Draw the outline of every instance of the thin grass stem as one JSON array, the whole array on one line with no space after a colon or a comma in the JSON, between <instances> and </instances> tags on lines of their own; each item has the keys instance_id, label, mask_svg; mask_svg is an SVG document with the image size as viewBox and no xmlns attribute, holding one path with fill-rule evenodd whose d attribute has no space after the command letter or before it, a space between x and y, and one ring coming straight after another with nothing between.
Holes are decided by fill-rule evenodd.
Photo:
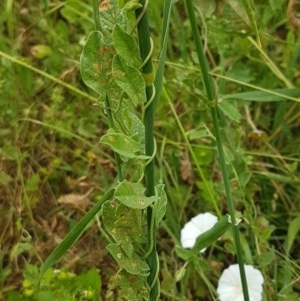
<instances>
[{"instance_id":1,"label":"thin grass stem","mask_svg":"<svg viewBox=\"0 0 300 301\"><path fill-rule=\"evenodd\" d=\"M196 169L200 177L203 182L205 189L207 192L211 200L215 210L218 216L222 215L221 214L220 210L218 207L217 202L211 187L208 182L200 165L196 155L186 134L185 130L175 109L173 104L172 103L170 98L166 91L164 89L164 96L166 99L175 118L178 127L183 137L186 146L196 167Z\"/></svg>"},{"instance_id":2,"label":"thin grass stem","mask_svg":"<svg viewBox=\"0 0 300 301\"><path fill-rule=\"evenodd\" d=\"M285 84L287 88L293 88L294 86L285 76L279 69L271 59L262 48L253 38L249 37L248 38L248 39L255 47L266 61L267 65L276 77L277 77Z\"/></svg>"},{"instance_id":3,"label":"thin grass stem","mask_svg":"<svg viewBox=\"0 0 300 301\"><path fill-rule=\"evenodd\" d=\"M2 57L16 64L26 68L60 85L81 96L85 98L90 100L95 103L99 101L98 100L97 98L90 95L67 83L47 73L42 70L35 67L29 64L22 58L17 58L10 55L4 52L0 51L0 57Z\"/></svg>"},{"instance_id":4,"label":"thin grass stem","mask_svg":"<svg viewBox=\"0 0 300 301\"><path fill-rule=\"evenodd\" d=\"M216 92L213 83L213 79L210 74L207 60L204 51L197 23L192 0L185 0L188 15L191 25L196 47L204 84L206 91L208 103L210 107L213 122L216 141L223 178L227 199L228 207L231 219L232 229L235 245L237 258L239 266L244 298L245 301L249 301L249 294L248 290L241 244L239 234L238 223L236 223L235 210L226 163L220 131L218 111L218 104Z\"/></svg>"}]
</instances>

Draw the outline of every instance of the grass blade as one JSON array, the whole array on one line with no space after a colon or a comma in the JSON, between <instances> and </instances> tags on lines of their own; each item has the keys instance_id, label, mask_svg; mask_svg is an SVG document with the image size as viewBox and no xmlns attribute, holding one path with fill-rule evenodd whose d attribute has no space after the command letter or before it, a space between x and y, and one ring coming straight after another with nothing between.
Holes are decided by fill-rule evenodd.
<instances>
[{"instance_id":1,"label":"grass blade","mask_svg":"<svg viewBox=\"0 0 300 301\"><path fill-rule=\"evenodd\" d=\"M163 83L164 71L166 58L167 44L168 46L169 31L170 19L172 7L172 0L165 0L164 3L163 19L162 46L159 58L158 65L155 77L154 83L156 90L156 92L154 100L154 106L155 108L158 101L158 100L161 95Z\"/></svg>"},{"instance_id":2,"label":"grass blade","mask_svg":"<svg viewBox=\"0 0 300 301\"><path fill-rule=\"evenodd\" d=\"M213 243L219 239L221 235L222 235L231 227L231 223L229 223L228 219L230 218L227 216L223 216L211 229L205 232L199 236L198 237L194 246L192 250L195 255L200 253L198 252L204 248L205 248Z\"/></svg>"},{"instance_id":3,"label":"grass blade","mask_svg":"<svg viewBox=\"0 0 300 301\"><path fill-rule=\"evenodd\" d=\"M242 100L256 102L272 102L283 101L292 98L299 98L300 96L300 88L294 88L290 89L277 89L262 91L252 91L240 93L231 94L220 97L223 100Z\"/></svg>"},{"instance_id":4,"label":"grass blade","mask_svg":"<svg viewBox=\"0 0 300 301\"><path fill-rule=\"evenodd\" d=\"M83 233L85 231L86 227L89 223L100 210L104 202L109 199L113 196L114 191L115 190L111 189L104 194L100 201L97 202L83 217L72 229L58 246L54 250L48 257L43 264L41 268L40 274L40 278L42 278L46 271L58 261L64 254L80 237Z\"/></svg>"}]
</instances>

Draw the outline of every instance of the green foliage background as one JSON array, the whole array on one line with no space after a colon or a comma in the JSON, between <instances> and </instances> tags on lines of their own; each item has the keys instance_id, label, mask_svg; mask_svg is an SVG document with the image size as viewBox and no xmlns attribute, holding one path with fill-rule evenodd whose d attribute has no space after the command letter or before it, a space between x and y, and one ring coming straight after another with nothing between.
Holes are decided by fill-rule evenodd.
<instances>
[{"instance_id":1,"label":"green foliage background","mask_svg":"<svg viewBox=\"0 0 300 301\"><path fill-rule=\"evenodd\" d=\"M96 95L83 83L79 70L80 56L88 35L94 28L93 10L89 1L19 1L7 0L0 3L1 38L0 43L0 225L0 298L5 300L11 291L12 300L21 294L23 277L32 272L26 264L39 265L82 215L110 186L116 175L112 153L106 146L105 134L108 128L104 110ZM241 2L233 1L196 1L197 17L204 22L202 28L206 51L219 94L225 151L236 208L243 213L243 249L247 263L256 265L262 270L265 280L264 300L298 300L299 286L300 171L299 100L299 33L289 24L286 12L286 0L253 1L263 52L259 48ZM211 211L219 215L227 212L226 199L216 152L210 116L207 106L190 27L181 1L177 1L173 7L163 94L157 109L156 128L157 148L157 182L164 182L168 198L167 212L158 235L158 250L160 255L162 296L163 300L212 300L217 281L223 268L234 262L232 237L228 234L186 269L185 274L177 284L173 275L182 269L184 255L178 250L180 230L185 222L200 212ZM102 296L109 300L108 294L113 292L111 278L116 268L114 261L107 253L105 235L100 219L66 256L59 266L79 275L84 275L90 267L98 267L102 280ZM149 17L154 45L159 45L160 37L162 1L157 0L149 2ZM125 169L125 176L140 177L140 172L129 159ZM90 190L88 206L74 206L74 195L83 196ZM73 194L71 204L57 202L61 196ZM138 104L138 90L125 91L132 95L132 103ZM124 111L122 117L129 127L133 117ZM57 287L61 289L55 277L49 276ZM132 61L133 66L138 67L140 61ZM159 55L154 47L154 59ZM116 30L115 35L122 34Z\"/></svg>"}]
</instances>

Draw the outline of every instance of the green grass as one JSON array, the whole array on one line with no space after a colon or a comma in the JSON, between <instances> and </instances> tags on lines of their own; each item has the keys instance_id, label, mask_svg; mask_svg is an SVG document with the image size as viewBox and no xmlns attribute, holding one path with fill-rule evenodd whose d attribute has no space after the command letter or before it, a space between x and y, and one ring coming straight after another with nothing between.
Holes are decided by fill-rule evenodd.
<instances>
[{"instance_id":1,"label":"green grass","mask_svg":"<svg viewBox=\"0 0 300 301\"><path fill-rule=\"evenodd\" d=\"M108 128L103 105L97 100L98 96L86 87L80 78L79 61L84 42L94 27L93 9L89 1L42 2L6 0L0 6L1 35L0 46L0 229L0 300L20 300L25 288L21 285L24 277L32 282L29 288L37 286L33 281L41 264L81 217L113 184L117 175L113 152L99 141ZM271 1L254 1L254 16L258 26L259 39L247 16L239 1L218 1L197 5L196 16L201 28L208 61L221 100L219 114L226 163L235 209L243 214L244 220L240 225L241 247L246 264L253 264L262 271L265 280L263 300L298 300L300 271L299 252L300 177L299 90L288 90L300 84L298 62L300 53L299 36L288 22L286 15L286 1ZM164 183L168 199L167 211L157 235L157 247L160 263L161 300L216 300L216 286L222 270L235 261L233 236L228 232L210 246L205 254L197 256L187 264L179 248L181 227L193 216L208 211L220 216L228 212L226 195L222 179L212 122L197 58L191 27L184 11L183 3L178 1L172 11L163 91L156 112L154 133L157 145L155 182ZM105 248L110 237L99 218L55 267L77 275L78 295L89 288L84 287L88 271L94 267L99 268L102 284L101 295L104 300L110 300L111 284L118 266ZM149 3L150 32L154 43L153 61L156 68L161 38L161 0ZM57 300L73 294L70 281L64 286L50 269L43 287L55 287ZM138 176L135 164L129 160L123 167L125 176ZM82 208L74 203L90 190L87 206ZM185 274L176 283L174 275L184 270ZM58 202L60 197L69 195L69 203Z\"/></svg>"}]
</instances>

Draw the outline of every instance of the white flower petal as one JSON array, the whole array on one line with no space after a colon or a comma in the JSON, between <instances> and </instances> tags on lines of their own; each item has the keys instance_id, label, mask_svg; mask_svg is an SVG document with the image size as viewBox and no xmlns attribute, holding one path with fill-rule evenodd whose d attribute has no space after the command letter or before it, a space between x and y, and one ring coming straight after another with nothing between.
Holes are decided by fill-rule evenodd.
<instances>
[{"instance_id":1,"label":"white flower petal","mask_svg":"<svg viewBox=\"0 0 300 301\"><path fill-rule=\"evenodd\" d=\"M239 268L238 264L235 264L224 270L219 280L218 289L217 287L217 292L221 301L244 301L240 276L239 272ZM263 277L260 271L254 268L250 265L245 265L245 270L248 287L250 301L261 301L263 288L262 286L263 282Z\"/></svg>"},{"instance_id":2,"label":"white flower petal","mask_svg":"<svg viewBox=\"0 0 300 301\"><path fill-rule=\"evenodd\" d=\"M184 248L193 248L194 245L198 236L212 228L218 220L218 218L214 215L210 213L204 213L196 216L192 218L189 222L185 224L181 231L181 243ZM204 248L201 252L205 252Z\"/></svg>"}]
</instances>

